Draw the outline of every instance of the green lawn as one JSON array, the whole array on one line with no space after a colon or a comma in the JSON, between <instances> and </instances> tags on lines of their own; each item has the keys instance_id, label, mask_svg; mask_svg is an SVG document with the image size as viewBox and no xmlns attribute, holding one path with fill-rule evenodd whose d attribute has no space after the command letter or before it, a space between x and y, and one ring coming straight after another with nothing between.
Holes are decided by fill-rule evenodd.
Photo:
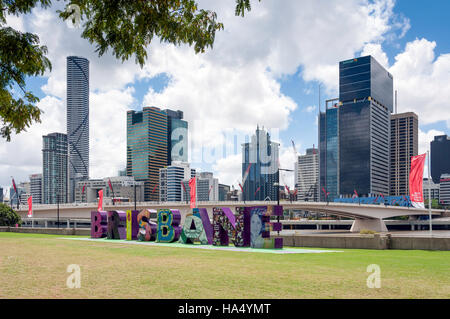
<instances>
[{"instance_id":1,"label":"green lawn","mask_svg":"<svg viewBox=\"0 0 450 319\"><path fill-rule=\"evenodd\" d=\"M265 254L165 247L154 247L113 243L62 240L62 236L0 233L0 298L450 298L450 251L350 250L338 249L341 253L302 254ZM378 264L381 269L381 289L367 289L366 281L369 274L365 270L369 264ZM71 264L78 264L81 269L81 289L66 288L67 267Z\"/></svg>"}]
</instances>

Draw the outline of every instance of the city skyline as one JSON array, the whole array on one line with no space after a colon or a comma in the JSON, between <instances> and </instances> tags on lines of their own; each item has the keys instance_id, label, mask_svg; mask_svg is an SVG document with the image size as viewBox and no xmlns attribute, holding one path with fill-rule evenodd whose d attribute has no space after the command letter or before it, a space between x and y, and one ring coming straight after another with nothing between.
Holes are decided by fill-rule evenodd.
<instances>
[{"instance_id":1,"label":"city skyline","mask_svg":"<svg viewBox=\"0 0 450 319\"><path fill-rule=\"evenodd\" d=\"M95 128L91 127L91 178L115 175L118 169L124 169L125 147L125 124L117 121L115 115L123 122L123 111L127 109L140 109L142 105L182 110L192 130L199 133L189 134L196 144L211 146L202 135L212 140L220 140L221 129L234 128L241 133L250 135L257 124L279 129L280 154L281 166L292 168L295 161L290 144L292 138L302 154L314 144L318 145L315 118L318 111L318 83L322 81L321 92L322 109L325 99L337 96L333 89L338 83L335 66L323 77L319 70L322 66L325 70L339 61L371 53L383 64L387 63L389 71L393 74L399 90L399 112L414 111L419 115L419 153L423 153L435 135L450 134L445 106L435 107L438 101L433 100L417 109L417 104L424 100L408 103L414 96L407 91L417 89L417 84L410 81L430 80L426 72L437 73L438 80L429 83L442 90L441 99L446 100L446 81L438 67L446 69L447 54L450 50L442 40L437 38L413 18L404 24L405 29L390 31L378 31L378 41L372 35L362 41L352 32L354 42L348 52L338 47L332 60L329 53L321 52L317 55L318 65L302 54L302 60L289 61L289 65L281 65L282 59L278 51L271 51L274 56L274 62L258 56L258 61L272 69L272 73L267 76L256 66L252 67L244 56L238 64L240 70L230 64L216 62L222 51L232 53L231 58L236 57L236 45L226 44L227 35L218 34L218 42L214 50L203 55L194 56L189 48L175 48L157 44L146 68L139 72L132 62L121 65L108 56L99 60L92 52L93 48L77 38L76 29L68 29L64 23L53 24L51 15L49 24L60 33L75 38L75 44L63 48L61 44L49 43L50 56L55 60L52 74L48 77L30 79L27 84L36 89L44 112L43 123L30 128L28 132L13 137L11 143L0 141L0 152L3 158L0 168L0 184L5 189L11 186L10 174L18 181L25 181L29 175L40 172L39 155L34 153L34 144L41 144L42 135L54 132L65 132L64 125L65 101L64 70L60 61L71 55L86 56L91 62L91 115ZM214 172L221 183L235 185L241 174L239 146L235 153L201 167L195 163L191 163L193 167ZM232 36L243 22L249 24L249 29L269 23L263 18L258 18L258 13L270 9L270 3L255 4L249 17L250 22L224 17ZM211 68L218 67L218 79L206 77L192 83L204 83L205 87L199 87L188 95L179 84L198 79L186 74L189 70L202 70L202 63L208 72ZM388 18L376 14L368 15L385 27L395 29L394 17L401 19L405 7L400 3L381 10ZM219 91L224 81L230 85L243 79L241 72L256 76L254 86L244 83L245 93L236 89ZM180 68L179 72L156 58L157 53L173 59L186 55L176 67ZM41 25L34 25L25 19L22 23L24 29L36 30L45 39ZM421 66L414 69L408 67L407 60L414 56ZM16 163L7 160L8 154L17 154L20 160ZM284 173L289 185L293 186L293 174ZM241 114L236 112L236 97L241 103ZM288 55L299 53L295 42ZM284 30L276 30L281 42ZM209 105L211 115L206 114L205 103ZM204 102L198 102L203 93L207 94ZM33 15L38 19L43 19L37 10ZM387 39L396 35L395 45ZM258 98L253 95L262 96L263 102L258 104ZM297 9L293 3L286 6ZM206 128L194 129L202 124ZM219 17L223 10L218 8ZM64 52L60 59L55 57ZM270 111L269 103L275 111ZM408 19L406 12L402 17Z\"/></svg>"}]
</instances>

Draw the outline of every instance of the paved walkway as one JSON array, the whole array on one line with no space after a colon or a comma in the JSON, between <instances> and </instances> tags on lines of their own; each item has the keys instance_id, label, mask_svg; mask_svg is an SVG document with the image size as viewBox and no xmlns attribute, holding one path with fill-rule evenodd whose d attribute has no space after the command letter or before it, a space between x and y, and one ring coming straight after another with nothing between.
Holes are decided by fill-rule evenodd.
<instances>
[{"instance_id":1,"label":"paved walkway","mask_svg":"<svg viewBox=\"0 0 450 319\"><path fill-rule=\"evenodd\" d=\"M176 248L204 249L209 250L233 251L234 252L261 253L284 254L293 254L316 253L326 253L341 252L343 251L327 250L317 250L297 248L269 249L245 248L241 248L232 246L226 247L221 246L205 245L201 245L197 244L193 245L176 243L166 243L146 242L138 241L116 240L101 239L83 238L62 238L62 239L94 242L98 243L115 244L142 245L147 246L160 246Z\"/></svg>"}]
</instances>

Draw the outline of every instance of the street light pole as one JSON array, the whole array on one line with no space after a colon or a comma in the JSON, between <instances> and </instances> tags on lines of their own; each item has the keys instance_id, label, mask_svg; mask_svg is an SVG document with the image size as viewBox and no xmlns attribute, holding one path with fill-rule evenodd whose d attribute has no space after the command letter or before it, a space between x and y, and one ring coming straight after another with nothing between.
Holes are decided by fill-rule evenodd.
<instances>
[{"instance_id":1,"label":"street light pole","mask_svg":"<svg viewBox=\"0 0 450 319\"><path fill-rule=\"evenodd\" d=\"M57 227L59 230L59 193L57 193L56 197L57 195Z\"/></svg>"}]
</instances>

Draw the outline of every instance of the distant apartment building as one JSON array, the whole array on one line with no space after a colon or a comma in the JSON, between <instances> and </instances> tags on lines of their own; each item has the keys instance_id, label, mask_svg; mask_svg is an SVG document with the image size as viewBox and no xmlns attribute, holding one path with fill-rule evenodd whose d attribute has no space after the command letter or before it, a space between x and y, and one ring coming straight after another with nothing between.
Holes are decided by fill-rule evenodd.
<instances>
[{"instance_id":1,"label":"distant apartment building","mask_svg":"<svg viewBox=\"0 0 450 319\"><path fill-rule=\"evenodd\" d=\"M51 133L43 137L43 163L42 186L42 203L45 204L68 203L68 150L67 135L60 133Z\"/></svg>"},{"instance_id":2,"label":"distant apartment building","mask_svg":"<svg viewBox=\"0 0 450 319\"><path fill-rule=\"evenodd\" d=\"M178 202L182 201L182 181L187 180L196 175L194 169L194 175L192 175L193 171L190 167L189 163L180 162L176 161L172 161L172 165L160 169L160 176L159 183L160 201L165 202Z\"/></svg>"},{"instance_id":3,"label":"distant apartment building","mask_svg":"<svg viewBox=\"0 0 450 319\"><path fill-rule=\"evenodd\" d=\"M398 196L409 195L409 177L411 157L418 155L418 116L412 112L406 112L408 113L392 114L391 117L390 154L390 196Z\"/></svg>"},{"instance_id":4,"label":"distant apartment building","mask_svg":"<svg viewBox=\"0 0 450 319\"><path fill-rule=\"evenodd\" d=\"M431 175L433 179L434 183L440 183L441 175L446 174L450 174L450 137L446 135L442 135L440 136L435 136L433 141L431 143Z\"/></svg>"},{"instance_id":5,"label":"distant apartment building","mask_svg":"<svg viewBox=\"0 0 450 319\"><path fill-rule=\"evenodd\" d=\"M0 203L3 203L4 199L3 189L4 188L0 187Z\"/></svg>"},{"instance_id":6,"label":"distant apartment building","mask_svg":"<svg viewBox=\"0 0 450 319\"><path fill-rule=\"evenodd\" d=\"M33 204L41 204L42 202L42 174L33 174L29 176L30 180L30 194L32 197Z\"/></svg>"},{"instance_id":7,"label":"distant apartment building","mask_svg":"<svg viewBox=\"0 0 450 319\"><path fill-rule=\"evenodd\" d=\"M260 201L269 200L276 201L279 197L279 172L278 168L279 154L279 143L272 142L269 133L265 130L257 127L256 132L251 138L251 142L242 144L242 180L246 175L246 179L243 185L243 199L249 201Z\"/></svg>"},{"instance_id":8,"label":"distant apartment building","mask_svg":"<svg viewBox=\"0 0 450 319\"><path fill-rule=\"evenodd\" d=\"M450 205L450 174L445 174L441 175L440 183L439 202L440 203L445 206Z\"/></svg>"},{"instance_id":9,"label":"distant apartment building","mask_svg":"<svg viewBox=\"0 0 450 319\"><path fill-rule=\"evenodd\" d=\"M136 202L144 202L144 182L135 182L134 178L129 176L117 176L115 177L109 177L101 179L92 179L85 181L78 181L75 190L75 199L77 203L92 203L98 201L98 192L103 189L103 197L112 203L113 199L117 202L123 201L128 202L134 201L135 190L136 188ZM111 182L112 190L109 184Z\"/></svg>"},{"instance_id":10,"label":"distant apartment building","mask_svg":"<svg viewBox=\"0 0 450 319\"><path fill-rule=\"evenodd\" d=\"M230 186L228 185L223 184L219 184L219 201L226 201L230 200L231 195L230 192Z\"/></svg>"},{"instance_id":11,"label":"distant apartment building","mask_svg":"<svg viewBox=\"0 0 450 319\"><path fill-rule=\"evenodd\" d=\"M434 200L438 200L439 202L440 190L440 185L433 182L431 179L429 184L428 178L424 178L423 181L423 196L425 200L428 200L429 196L429 192L430 194L431 192L431 198Z\"/></svg>"},{"instance_id":12,"label":"distant apartment building","mask_svg":"<svg viewBox=\"0 0 450 319\"><path fill-rule=\"evenodd\" d=\"M297 161L295 163L295 186L297 190L297 199L301 201L318 201L318 190L319 168L319 163L318 148L311 148L306 150L306 155L301 155L297 157Z\"/></svg>"},{"instance_id":13,"label":"distant apartment building","mask_svg":"<svg viewBox=\"0 0 450 319\"><path fill-rule=\"evenodd\" d=\"M218 179L213 177L213 173L209 172L202 172L196 174L196 193L197 201L219 201L219 186ZM182 195L183 201L190 201L190 193L189 180L183 180Z\"/></svg>"}]
</instances>

